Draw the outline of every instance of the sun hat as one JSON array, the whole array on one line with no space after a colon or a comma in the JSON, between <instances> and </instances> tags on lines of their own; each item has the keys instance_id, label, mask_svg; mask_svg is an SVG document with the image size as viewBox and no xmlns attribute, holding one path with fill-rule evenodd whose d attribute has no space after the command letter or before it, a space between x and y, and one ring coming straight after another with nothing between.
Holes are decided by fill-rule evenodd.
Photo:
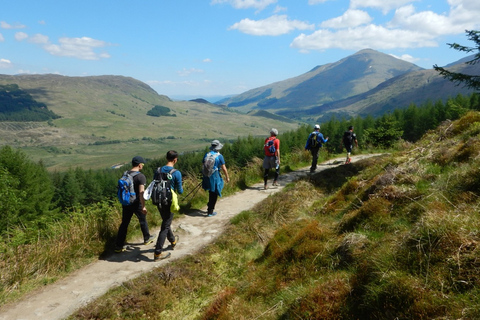
<instances>
[{"instance_id":1,"label":"sun hat","mask_svg":"<svg viewBox=\"0 0 480 320\"><path fill-rule=\"evenodd\" d=\"M320 129L320 125L318 124L317 123L314 127L314 129Z\"/></svg>"},{"instance_id":2,"label":"sun hat","mask_svg":"<svg viewBox=\"0 0 480 320\"><path fill-rule=\"evenodd\" d=\"M210 150L217 151L221 150L223 148L223 144L220 143L219 140L213 140L211 143Z\"/></svg>"},{"instance_id":3,"label":"sun hat","mask_svg":"<svg viewBox=\"0 0 480 320\"><path fill-rule=\"evenodd\" d=\"M274 128L273 127L270 131L270 134L274 134L276 137L278 134L278 130Z\"/></svg>"}]
</instances>

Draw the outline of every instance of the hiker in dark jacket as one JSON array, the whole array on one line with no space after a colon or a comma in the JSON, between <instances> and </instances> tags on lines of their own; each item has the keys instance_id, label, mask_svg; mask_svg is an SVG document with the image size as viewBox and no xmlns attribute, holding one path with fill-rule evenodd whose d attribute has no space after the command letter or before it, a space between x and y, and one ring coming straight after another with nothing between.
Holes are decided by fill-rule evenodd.
<instances>
[{"instance_id":1,"label":"hiker in dark jacket","mask_svg":"<svg viewBox=\"0 0 480 320\"><path fill-rule=\"evenodd\" d=\"M314 127L314 131L313 132L309 134L305 147L305 150L309 150L311 152L312 156L312 162L310 170L311 174L312 173L317 169L317 164L319 155L319 151L323 144L327 142L329 138L328 137L324 138L323 134L319 132L320 128L320 125L316 124Z\"/></svg>"},{"instance_id":2,"label":"hiker in dark jacket","mask_svg":"<svg viewBox=\"0 0 480 320\"><path fill-rule=\"evenodd\" d=\"M354 142L356 146L358 149L358 143L355 132L353 134L354 126L350 126L347 131L343 134L342 142L346 149L347 153L345 164L351 163L351 159L350 157L353 147Z\"/></svg>"},{"instance_id":3,"label":"hiker in dark jacket","mask_svg":"<svg viewBox=\"0 0 480 320\"><path fill-rule=\"evenodd\" d=\"M119 228L116 240L115 251L116 253L120 253L126 250L125 243L128 227L132 217L135 214L139 221L140 226L144 239L144 245L151 244L156 236L150 235L146 217L147 211L143 194L145 190L146 178L144 174L140 172L143 168L145 161L141 156L137 156L132 159L132 168L128 171L134 174L133 179L135 193L138 195L135 201L130 205L122 205L122 222Z\"/></svg>"},{"instance_id":4,"label":"hiker in dark jacket","mask_svg":"<svg viewBox=\"0 0 480 320\"><path fill-rule=\"evenodd\" d=\"M212 157L214 159L214 163L212 168L213 172L208 175L205 171L203 173L202 188L209 192L209 200L207 206L207 216L210 217L214 216L218 213L214 211L218 196L220 196L224 186L224 181L220 173L220 169L224 173L226 181L229 182L230 180L228 172L223 155L221 155L219 151L223 148L223 144L222 144L217 140L213 140L210 147L210 151L206 153L204 157L202 162L205 170L205 164L208 157Z\"/></svg>"},{"instance_id":5,"label":"hiker in dark jacket","mask_svg":"<svg viewBox=\"0 0 480 320\"><path fill-rule=\"evenodd\" d=\"M177 244L179 239L178 235L174 236L171 227L174 215L171 211L171 204L167 206L157 206L158 209L162 218L162 223L155 247L154 254L154 261L156 261L170 257L171 253L162 250L166 239L171 243L171 248L174 249ZM173 169L178 160L178 153L172 149L166 153L167 164L160 168L160 174L164 174L167 178L171 178L171 188L178 194L183 194L182 175L180 171ZM161 178L156 176L153 178L158 180ZM167 176L171 174L171 177Z\"/></svg>"}]
</instances>

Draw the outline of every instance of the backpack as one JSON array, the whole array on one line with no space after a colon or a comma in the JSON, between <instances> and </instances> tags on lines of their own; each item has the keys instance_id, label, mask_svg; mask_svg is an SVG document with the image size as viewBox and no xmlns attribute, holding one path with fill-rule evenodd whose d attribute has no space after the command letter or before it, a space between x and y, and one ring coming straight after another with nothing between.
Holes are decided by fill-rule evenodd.
<instances>
[{"instance_id":1,"label":"backpack","mask_svg":"<svg viewBox=\"0 0 480 320\"><path fill-rule=\"evenodd\" d=\"M152 188L151 199L153 204L162 207L170 207L172 200L172 174L177 170L173 168L169 171L171 172L165 173L161 172L161 168L158 168L155 174L154 179L154 183Z\"/></svg>"},{"instance_id":2,"label":"backpack","mask_svg":"<svg viewBox=\"0 0 480 320\"><path fill-rule=\"evenodd\" d=\"M343 141L344 145L352 145L353 143L354 136L355 136L353 132L349 131L345 131L347 132L344 132Z\"/></svg>"},{"instance_id":3,"label":"backpack","mask_svg":"<svg viewBox=\"0 0 480 320\"><path fill-rule=\"evenodd\" d=\"M139 171L129 173L129 171L125 171L122 176L118 181L117 190L117 196L121 204L125 206L130 205L134 202L137 198L134 188L134 184L133 177L140 173Z\"/></svg>"},{"instance_id":4,"label":"backpack","mask_svg":"<svg viewBox=\"0 0 480 320\"><path fill-rule=\"evenodd\" d=\"M310 136L310 148L314 148L318 147L319 143L317 139L318 133L316 132L312 132L312 134Z\"/></svg>"},{"instance_id":5,"label":"backpack","mask_svg":"<svg viewBox=\"0 0 480 320\"><path fill-rule=\"evenodd\" d=\"M275 137L274 139L268 140L266 144L265 145L267 148L268 152L272 153L270 154L275 154L276 152L276 150L274 142L276 139Z\"/></svg>"},{"instance_id":6,"label":"backpack","mask_svg":"<svg viewBox=\"0 0 480 320\"><path fill-rule=\"evenodd\" d=\"M205 158L205 161L203 162L202 173L204 176L208 177L212 176L214 172L218 170L218 168L215 168L215 159L221 154L217 153L213 153L209 152Z\"/></svg>"}]
</instances>

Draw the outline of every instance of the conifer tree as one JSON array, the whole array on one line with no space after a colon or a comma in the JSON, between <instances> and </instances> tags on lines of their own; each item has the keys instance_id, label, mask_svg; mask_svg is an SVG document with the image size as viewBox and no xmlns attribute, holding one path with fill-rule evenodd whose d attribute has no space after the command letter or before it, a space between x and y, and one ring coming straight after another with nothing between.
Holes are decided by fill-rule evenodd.
<instances>
[{"instance_id":1,"label":"conifer tree","mask_svg":"<svg viewBox=\"0 0 480 320\"><path fill-rule=\"evenodd\" d=\"M465 87L479 91L480 91L480 75L467 75L465 74L452 72L442 67L438 67L438 65L434 65L433 68L441 74L445 78L457 84L458 85L463 84ZM477 51L473 59L465 63L470 65L474 65L480 61L480 31L472 30L467 30L468 39L474 42L476 46L472 47L463 46L456 43L448 44L451 48L468 53L472 52Z\"/></svg>"}]
</instances>

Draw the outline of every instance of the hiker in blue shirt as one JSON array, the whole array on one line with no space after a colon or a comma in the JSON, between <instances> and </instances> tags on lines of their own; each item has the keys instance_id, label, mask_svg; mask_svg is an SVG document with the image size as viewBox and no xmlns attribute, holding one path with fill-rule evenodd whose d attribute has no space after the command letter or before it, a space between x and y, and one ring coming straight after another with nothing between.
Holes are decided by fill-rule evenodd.
<instances>
[{"instance_id":1,"label":"hiker in blue shirt","mask_svg":"<svg viewBox=\"0 0 480 320\"><path fill-rule=\"evenodd\" d=\"M207 216L210 217L214 216L217 214L214 210L219 195L221 198L221 192L224 186L224 182L222 177L220 173L220 169L222 170L225 176L226 181L229 182L230 180L223 155L219 153L223 146L218 140L213 140L210 147L210 151L206 153L202 161L203 165L203 173L202 188L209 192L209 200L207 206ZM206 168L206 164L210 162L208 158L214 159L213 167L211 169L212 172L208 173L208 168Z\"/></svg>"},{"instance_id":2,"label":"hiker in blue shirt","mask_svg":"<svg viewBox=\"0 0 480 320\"><path fill-rule=\"evenodd\" d=\"M312 156L312 162L310 170L311 174L312 173L317 169L317 164L319 155L319 151L323 144L327 142L328 141L328 137L324 138L323 134L319 132L320 128L320 125L316 124L314 127L314 131L308 136L307 141L305 146L305 150L309 150L311 152Z\"/></svg>"},{"instance_id":3,"label":"hiker in blue shirt","mask_svg":"<svg viewBox=\"0 0 480 320\"><path fill-rule=\"evenodd\" d=\"M157 206L158 209L162 218L162 223L155 247L154 254L154 261L156 261L170 257L171 253L162 251L166 238L171 244L171 248L174 249L178 242L179 236L174 236L171 227L174 215L171 211L170 205L166 206ZM167 164L160 169L160 173L171 175L171 188L178 194L183 194L182 175L179 170L174 170L174 166L178 161L178 152L171 150L166 153ZM156 176L154 179L158 179Z\"/></svg>"}]
</instances>

